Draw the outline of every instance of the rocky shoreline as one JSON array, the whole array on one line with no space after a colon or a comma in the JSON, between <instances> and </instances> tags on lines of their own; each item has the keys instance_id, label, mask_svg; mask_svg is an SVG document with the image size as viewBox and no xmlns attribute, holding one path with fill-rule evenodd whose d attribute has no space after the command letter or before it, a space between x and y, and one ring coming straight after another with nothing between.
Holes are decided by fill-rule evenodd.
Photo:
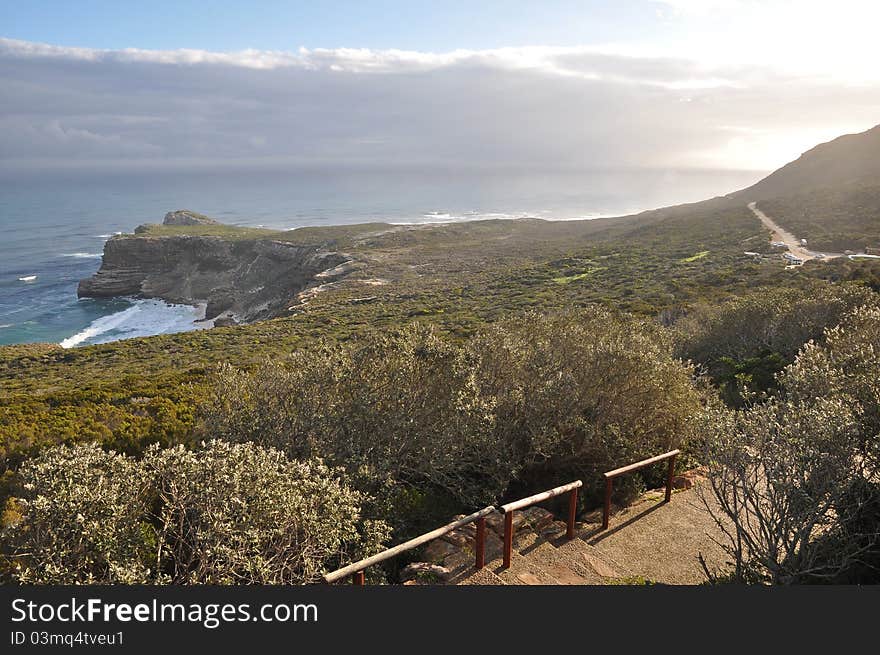
<instances>
[{"instance_id":1,"label":"rocky shoreline","mask_svg":"<svg viewBox=\"0 0 880 655\"><path fill-rule=\"evenodd\" d=\"M152 236L137 234L112 236L105 244L101 267L94 276L80 281L77 292L79 297L102 298L125 296L160 299L173 304L206 305L205 318L217 326L251 322L284 314L300 292L336 280L349 272L351 260L350 256L328 249L326 244L300 245L268 238L228 239L221 236L186 235ZM180 210L166 215L165 225L203 225L216 223L181 223L181 214L194 214Z\"/></svg>"}]
</instances>

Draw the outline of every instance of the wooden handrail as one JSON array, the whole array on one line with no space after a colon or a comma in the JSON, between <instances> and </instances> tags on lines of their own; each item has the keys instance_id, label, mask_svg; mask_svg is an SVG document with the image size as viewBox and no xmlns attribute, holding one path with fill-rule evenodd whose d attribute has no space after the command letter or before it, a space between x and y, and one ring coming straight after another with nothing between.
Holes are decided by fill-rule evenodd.
<instances>
[{"instance_id":1,"label":"wooden handrail","mask_svg":"<svg viewBox=\"0 0 880 655\"><path fill-rule=\"evenodd\" d=\"M486 517L496 509L492 506L488 506L472 514L374 555L324 575L325 582L332 583L351 576L354 584L364 585L364 569L392 558L402 553L420 546L473 522L477 523L475 546L476 568L481 569L485 564L485 539ZM574 536L578 491L583 484L581 480L577 480L498 507L505 517L503 569L511 568L513 534L513 512L569 492L569 507L566 537L571 540ZM602 529L608 529L612 488L614 478L665 460L669 459L665 502L671 502L672 484L676 456L680 454L680 450L676 449L657 456L605 472L606 490Z\"/></svg>"},{"instance_id":2,"label":"wooden handrail","mask_svg":"<svg viewBox=\"0 0 880 655\"><path fill-rule=\"evenodd\" d=\"M676 449L651 458L650 458L606 472L603 475L606 481L606 486L602 529L607 529L609 525L610 515L611 496L613 485L613 479L621 475L632 472L661 461L669 460L667 475L666 493L664 502L671 502L672 484L676 456L680 454L680 450Z\"/></svg>"},{"instance_id":3,"label":"wooden handrail","mask_svg":"<svg viewBox=\"0 0 880 655\"><path fill-rule=\"evenodd\" d=\"M606 478L611 478L640 469L654 463L665 460L680 454L680 450L676 449L654 457L606 472L602 475Z\"/></svg>"},{"instance_id":4,"label":"wooden handrail","mask_svg":"<svg viewBox=\"0 0 880 655\"><path fill-rule=\"evenodd\" d=\"M510 569L512 557L512 545L514 533L513 518L513 512L563 494L569 492L569 507L566 537L572 540L574 533L578 490L583 484L581 480L576 481L515 501L506 504L499 507L505 516L503 559L503 569Z\"/></svg>"},{"instance_id":5,"label":"wooden handrail","mask_svg":"<svg viewBox=\"0 0 880 655\"><path fill-rule=\"evenodd\" d=\"M477 522L476 549L476 567L480 570L484 565L485 522L486 516L494 511L494 506L487 506L481 510L391 548L327 574L324 577L325 582L330 583L352 576L354 584L364 585L363 571L369 567L392 558L402 553L425 544L469 523Z\"/></svg>"},{"instance_id":6,"label":"wooden handrail","mask_svg":"<svg viewBox=\"0 0 880 655\"><path fill-rule=\"evenodd\" d=\"M530 506L543 501L557 496L569 491L582 487L582 481L578 480L552 489L503 505L499 508L503 513L507 513Z\"/></svg>"}]
</instances>

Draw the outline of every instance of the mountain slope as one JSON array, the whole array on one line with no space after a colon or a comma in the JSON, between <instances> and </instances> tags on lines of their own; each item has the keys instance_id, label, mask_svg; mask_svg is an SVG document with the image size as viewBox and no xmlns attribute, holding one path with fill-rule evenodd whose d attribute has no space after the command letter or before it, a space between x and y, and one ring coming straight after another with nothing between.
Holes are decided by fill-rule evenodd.
<instances>
[{"instance_id":1,"label":"mountain slope","mask_svg":"<svg viewBox=\"0 0 880 655\"><path fill-rule=\"evenodd\" d=\"M648 211L633 217L643 225L694 216L719 216L733 209L756 201L760 209L788 231L808 241L812 250L831 252L857 251L880 247L880 125L862 133L845 135L811 149L792 162L774 172L748 188L710 200Z\"/></svg>"},{"instance_id":2,"label":"mountain slope","mask_svg":"<svg viewBox=\"0 0 880 655\"><path fill-rule=\"evenodd\" d=\"M854 184L880 186L880 124L862 133L846 135L815 147L803 154L796 160L777 170L754 185L731 195L750 201L756 201L799 194L821 188L832 188Z\"/></svg>"}]
</instances>

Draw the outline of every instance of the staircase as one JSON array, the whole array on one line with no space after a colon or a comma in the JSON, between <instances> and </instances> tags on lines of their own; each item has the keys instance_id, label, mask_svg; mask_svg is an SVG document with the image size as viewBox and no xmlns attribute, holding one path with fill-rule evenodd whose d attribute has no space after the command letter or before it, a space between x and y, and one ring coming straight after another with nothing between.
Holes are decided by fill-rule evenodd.
<instances>
[{"instance_id":1,"label":"staircase","mask_svg":"<svg viewBox=\"0 0 880 655\"><path fill-rule=\"evenodd\" d=\"M663 490L646 493L633 504L612 515L608 530L602 530L601 514L585 516L586 521L576 524L575 538L566 539L566 524L541 507L532 507L514 513L515 534L510 568L504 570L502 557L503 515L498 511L487 516L486 545L486 566L478 571L474 566L474 548L476 529L473 523L457 529L427 545L422 551L423 562L409 565L404 571L411 578L404 584L509 585L588 585L653 583L676 584L700 584L706 579L698 559L701 554L711 568L724 565L726 555L714 540L722 541L721 531L707 511L697 487L675 492L672 502L665 504Z\"/></svg>"}]
</instances>

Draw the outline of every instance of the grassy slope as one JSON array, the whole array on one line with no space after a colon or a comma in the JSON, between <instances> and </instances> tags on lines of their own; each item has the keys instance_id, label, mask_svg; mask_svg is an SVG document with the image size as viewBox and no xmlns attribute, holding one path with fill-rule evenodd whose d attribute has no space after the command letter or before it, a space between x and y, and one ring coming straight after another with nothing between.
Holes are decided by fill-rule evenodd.
<instances>
[{"instance_id":1,"label":"grassy slope","mask_svg":"<svg viewBox=\"0 0 880 655\"><path fill-rule=\"evenodd\" d=\"M0 348L0 454L14 461L24 452L48 442L94 437L128 450L137 450L150 441L175 442L191 437L194 407L206 391L208 374L219 361L243 366L327 339L349 339L370 328L400 325L410 321L429 321L454 334L464 335L497 318L526 308L550 308L595 302L648 315L703 299L714 299L761 284L797 284L798 276L774 262L754 262L741 253L765 246L768 235L747 208L712 201L674 211L652 212L632 218L550 223L536 220L488 221L429 227L396 227L379 224L261 233L268 237L303 242L329 241L357 258L356 270L339 285L317 295L287 316L251 325L137 339L69 350L35 345ZM221 234L230 238L253 237L254 231L217 226L155 227L146 234Z\"/></svg>"}]
</instances>

